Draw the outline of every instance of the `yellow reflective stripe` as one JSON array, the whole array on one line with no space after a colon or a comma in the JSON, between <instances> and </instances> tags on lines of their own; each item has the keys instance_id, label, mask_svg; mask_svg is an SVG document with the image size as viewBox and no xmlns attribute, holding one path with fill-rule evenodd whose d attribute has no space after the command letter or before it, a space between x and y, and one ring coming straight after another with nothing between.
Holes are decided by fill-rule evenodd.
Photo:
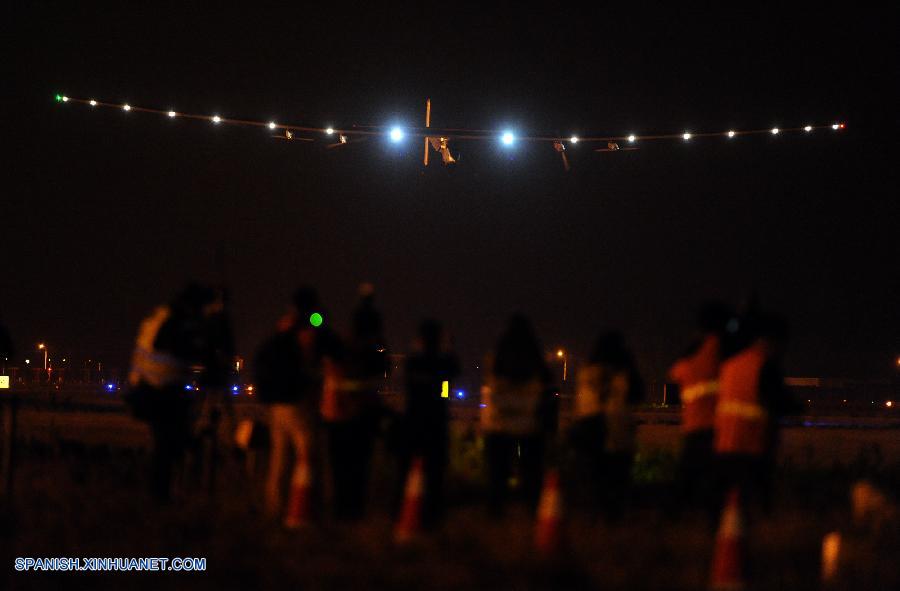
<instances>
[{"instance_id":1,"label":"yellow reflective stripe","mask_svg":"<svg viewBox=\"0 0 900 591\"><path fill-rule=\"evenodd\" d=\"M713 381L702 382L695 384L684 389L681 396L684 403L690 403L702 397L716 394L719 389L718 381L712 380Z\"/></svg>"},{"instance_id":2,"label":"yellow reflective stripe","mask_svg":"<svg viewBox=\"0 0 900 591\"><path fill-rule=\"evenodd\" d=\"M767 415L765 409L758 404L738 401L720 401L716 409L717 414L739 416L743 418L754 419L764 419Z\"/></svg>"}]
</instances>

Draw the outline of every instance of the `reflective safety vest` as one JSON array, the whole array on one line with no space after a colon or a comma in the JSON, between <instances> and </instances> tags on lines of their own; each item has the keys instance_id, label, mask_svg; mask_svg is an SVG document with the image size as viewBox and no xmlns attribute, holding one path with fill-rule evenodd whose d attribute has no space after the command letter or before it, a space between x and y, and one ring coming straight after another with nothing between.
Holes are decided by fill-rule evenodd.
<instances>
[{"instance_id":1,"label":"reflective safety vest","mask_svg":"<svg viewBox=\"0 0 900 591\"><path fill-rule=\"evenodd\" d=\"M761 371L767 359L761 343L757 342L723 363L721 369L719 381L719 402L716 408L715 423L714 450L719 454L737 454L762 455L765 447L768 412L760 405L759 386Z\"/></svg>"},{"instance_id":2,"label":"reflective safety vest","mask_svg":"<svg viewBox=\"0 0 900 591\"><path fill-rule=\"evenodd\" d=\"M709 335L703 341L699 349L693 354L678 361L670 371L671 378L680 386L682 407L682 430L688 433L700 430L709 430L713 429L719 384L718 379L720 360L720 338L715 335Z\"/></svg>"},{"instance_id":3,"label":"reflective safety vest","mask_svg":"<svg viewBox=\"0 0 900 591\"><path fill-rule=\"evenodd\" d=\"M323 376L322 393L319 409L323 419L327 422L334 422L352 419L360 415L360 413L377 405L377 390L381 382L378 378L362 379L350 379L344 375L339 364L331 358L327 357L323 359Z\"/></svg>"},{"instance_id":4,"label":"reflective safety vest","mask_svg":"<svg viewBox=\"0 0 900 591\"><path fill-rule=\"evenodd\" d=\"M538 409L543 389L543 382L538 377L523 383L514 382L505 378L493 377L482 388L482 400L481 423L484 431L523 435L537 434L539 425L538 418Z\"/></svg>"},{"instance_id":5,"label":"reflective safety vest","mask_svg":"<svg viewBox=\"0 0 900 591\"><path fill-rule=\"evenodd\" d=\"M170 316L170 309L166 306L160 306L148 317L141 322L132 357L128 380L130 386L135 386L142 382L157 388L185 382L189 377L190 367L172 355L165 352L159 352L154 349L154 343L161 327Z\"/></svg>"}]
</instances>

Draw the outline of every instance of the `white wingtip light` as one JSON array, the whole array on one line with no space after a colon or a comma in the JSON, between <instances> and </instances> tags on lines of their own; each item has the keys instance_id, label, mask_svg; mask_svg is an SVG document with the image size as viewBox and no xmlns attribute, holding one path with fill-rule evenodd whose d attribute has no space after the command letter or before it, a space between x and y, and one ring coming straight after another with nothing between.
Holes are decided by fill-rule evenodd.
<instances>
[{"instance_id":1,"label":"white wingtip light","mask_svg":"<svg viewBox=\"0 0 900 591\"><path fill-rule=\"evenodd\" d=\"M171 118L172 118L176 117L177 113L174 111L168 111L167 116Z\"/></svg>"},{"instance_id":2,"label":"white wingtip light","mask_svg":"<svg viewBox=\"0 0 900 591\"><path fill-rule=\"evenodd\" d=\"M513 144L515 140L515 137L513 133L509 131L505 131L501 136L501 141L504 145L509 146Z\"/></svg>"},{"instance_id":3,"label":"white wingtip light","mask_svg":"<svg viewBox=\"0 0 900 591\"><path fill-rule=\"evenodd\" d=\"M691 139L692 138L692 134L688 132L687 132L683 134L683 139L686 141Z\"/></svg>"},{"instance_id":4,"label":"white wingtip light","mask_svg":"<svg viewBox=\"0 0 900 591\"><path fill-rule=\"evenodd\" d=\"M128 111L130 111L132 107L128 104L124 104L123 106L123 110L127 112Z\"/></svg>"},{"instance_id":5,"label":"white wingtip light","mask_svg":"<svg viewBox=\"0 0 900 591\"><path fill-rule=\"evenodd\" d=\"M270 122L268 123L268 127L271 131L272 130L276 129L277 126L275 122Z\"/></svg>"},{"instance_id":6,"label":"white wingtip light","mask_svg":"<svg viewBox=\"0 0 900 591\"><path fill-rule=\"evenodd\" d=\"M634 143L636 140L636 136L634 135L629 135L628 138L627 138L630 143Z\"/></svg>"},{"instance_id":7,"label":"white wingtip light","mask_svg":"<svg viewBox=\"0 0 900 591\"><path fill-rule=\"evenodd\" d=\"M569 141L570 141L570 143L574 144L578 143L579 139L577 136L572 136Z\"/></svg>"},{"instance_id":8,"label":"white wingtip light","mask_svg":"<svg viewBox=\"0 0 900 591\"><path fill-rule=\"evenodd\" d=\"M834 124L831 126L833 130L838 130L840 127L840 125L838 124Z\"/></svg>"},{"instance_id":9,"label":"white wingtip light","mask_svg":"<svg viewBox=\"0 0 900 591\"><path fill-rule=\"evenodd\" d=\"M804 127L804 131L807 132L811 132L813 128L809 125L808 125Z\"/></svg>"},{"instance_id":10,"label":"white wingtip light","mask_svg":"<svg viewBox=\"0 0 900 591\"><path fill-rule=\"evenodd\" d=\"M221 122L221 118L217 115L216 115L212 117L212 121L214 124L218 124Z\"/></svg>"},{"instance_id":11,"label":"white wingtip light","mask_svg":"<svg viewBox=\"0 0 900 591\"><path fill-rule=\"evenodd\" d=\"M97 106L97 101L95 100L90 100L89 102L90 106Z\"/></svg>"},{"instance_id":12,"label":"white wingtip light","mask_svg":"<svg viewBox=\"0 0 900 591\"><path fill-rule=\"evenodd\" d=\"M404 137L404 133L402 129L398 127L395 127L390 130L389 138L390 136L391 141L396 143L401 141Z\"/></svg>"},{"instance_id":13,"label":"white wingtip light","mask_svg":"<svg viewBox=\"0 0 900 591\"><path fill-rule=\"evenodd\" d=\"M731 130L727 132L727 137L732 138L736 135L735 131Z\"/></svg>"},{"instance_id":14,"label":"white wingtip light","mask_svg":"<svg viewBox=\"0 0 900 591\"><path fill-rule=\"evenodd\" d=\"M777 135L780 131L780 129L776 127L771 130L771 134L773 135Z\"/></svg>"},{"instance_id":15,"label":"white wingtip light","mask_svg":"<svg viewBox=\"0 0 900 591\"><path fill-rule=\"evenodd\" d=\"M334 129L330 127L329 127L324 131L329 135L333 135L334 133Z\"/></svg>"}]
</instances>

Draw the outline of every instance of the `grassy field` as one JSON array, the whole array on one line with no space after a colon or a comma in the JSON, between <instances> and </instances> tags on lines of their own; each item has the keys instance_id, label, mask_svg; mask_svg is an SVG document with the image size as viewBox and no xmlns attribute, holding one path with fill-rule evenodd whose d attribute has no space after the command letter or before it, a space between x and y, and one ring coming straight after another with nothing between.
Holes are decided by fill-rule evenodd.
<instances>
[{"instance_id":1,"label":"grassy field","mask_svg":"<svg viewBox=\"0 0 900 591\"><path fill-rule=\"evenodd\" d=\"M250 474L244 462L230 451L223 454L214 495L207 492L200 475L187 471L181 479L176 503L159 507L146 496L147 435L144 427L119 413L22 411L14 505L5 505L0 526L0 589L53 588L86 583L96 588L199 588L272 587L286 582L299 589L705 589L715 530L702 515L685 514L677 521L663 511L670 489L678 438L677 426L646 423L639 428L639 450L630 510L617 524L591 520L577 510L567 511L565 547L555 558L541 559L532 551L533 519L520 505L499 522L487 520L480 504L483 475L478 440L464 424L455 429L448 518L443 528L404 548L393 545L388 511L389 492L396 476L390 455L378 452L373 472L369 520L357 526L338 525L325 518L316 526L289 532L261 515L260 486L264 457ZM895 492L900 481L900 432L892 429L821 429L797 427L785 430L777 484L777 504L772 515L749 514L747 521L748 565L753 589L819 589L821 537L833 529L844 532L841 587L900 589L896 555L900 548L896 526L872 531L852 525L848 491L855 480L866 477ZM207 557L207 571L200 573L16 573L12 567L15 556L170 556Z\"/></svg>"}]
</instances>

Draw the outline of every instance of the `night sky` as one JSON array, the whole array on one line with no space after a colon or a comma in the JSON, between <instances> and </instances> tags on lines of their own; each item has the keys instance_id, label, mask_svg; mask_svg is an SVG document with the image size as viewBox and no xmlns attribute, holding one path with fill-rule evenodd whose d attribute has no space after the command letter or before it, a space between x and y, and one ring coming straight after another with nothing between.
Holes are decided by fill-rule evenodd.
<instances>
[{"instance_id":1,"label":"night sky","mask_svg":"<svg viewBox=\"0 0 900 591\"><path fill-rule=\"evenodd\" d=\"M434 15L407 8L358 10L348 4L326 12L246 5L240 12L154 3L141 14L123 5L88 9L89 3L34 2L4 14L4 143L7 147L2 184L0 311L23 357L44 340L53 354L100 358L124 368L140 318L192 277L230 286L239 352L250 358L301 282L318 286L332 324L344 329L360 280L375 283L392 349L406 351L420 318L432 314L446 323L468 364L490 348L510 313L519 309L533 317L543 344L584 354L600 327L624 330L648 379L658 379L686 343L697 304L713 296L736 302L752 290L791 320L790 375L896 377L900 348L897 137L897 98L889 88L899 75L895 20L884 15L820 13L667 11L648 7L632 12L500 9L433 2ZM848 122L844 132L649 142L633 153L599 154L582 143L568 152L574 170L566 174L550 144L450 143L458 165L421 167L422 140L412 138L399 148L377 138L337 150L270 139L268 130L224 126L54 102L56 94L189 112L310 125L423 124L425 97L433 99L433 125L569 135L721 131Z\"/></svg>"}]
</instances>

